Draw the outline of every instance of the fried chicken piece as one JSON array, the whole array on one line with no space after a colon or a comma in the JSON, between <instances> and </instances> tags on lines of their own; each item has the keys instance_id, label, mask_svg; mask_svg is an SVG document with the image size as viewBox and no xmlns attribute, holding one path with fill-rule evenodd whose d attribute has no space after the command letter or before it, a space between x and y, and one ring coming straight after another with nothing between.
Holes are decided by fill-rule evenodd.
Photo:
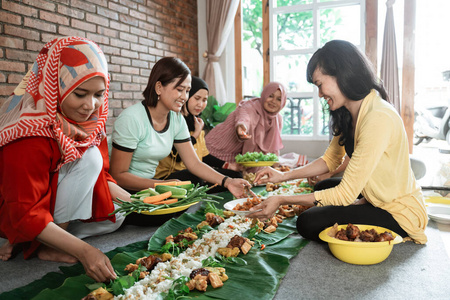
<instances>
[{"instance_id":1,"label":"fried chicken piece","mask_svg":"<svg viewBox=\"0 0 450 300\"><path fill-rule=\"evenodd\" d=\"M235 215L235 213L231 211L226 211L226 209L223 213L225 217L226 218L227 218L231 217Z\"/></svg>"},{"instance_id":2,"label":"fried chicken piece","mask_svg":"<svg viewBox=\"0 0 450 300\"><path fill-rule=\"evenodd\" d=\"M269 226L263 230L267 233L271 233L276 231L276 227L272 225Z\"/></svg>"},{"instance_id":3,"label":"fried chicken piece","mask_svg":"<svg viewBox=\"0 0 450 300\"><path fill-rule=\"evenodd\" d=\"M204 216L206 216L206 221L211 227L215 227L215 226L220 224L224 222L224 218L223 218L220 216L216 215L212 213L208 213Z\"/></svg>"},{"instance_id":4,"label":"fried chicken piece","mask_svg":"<svg viewBox=\"0 0 450 300\"><path fill-rule=\"evenodd\" d=\"M225 272L226 271L225 268L221 267L206 267L204 268L211 272L209 273L216 273L218 275L222 282L226 282L224 281L228 280L228 277Z\"/></svg>"},{"instance_id":5,"label":"fried chicken piece","mask_svg":"<svg viewBox=\"0 0 450 300\"><path fill-rule=\"evenodd\" d=\"M340 230L336 233L335 238L342 240L348 241L348 238L345 230L343 229Z\"/></svg>"},{"instance_id":6,"label":"fried chicken piece","mask_svg":"<svg viewBox=\"0 0 450 300\"><path fill-rule=\"evenodd\" d=\"M245 243L245 239L243 237L236 235L235 236L231 238L230 242L228 243L227 248L234 248L236 247L241 248L241 246Z\"/></svg>"},{"instance_id":7,"label":"fried chicken piece","mask_svg":"<svg viewBox=\"0 0 450 300\"><path fill-rule=\"evenodd\" d=\"M375 230L373 229L369 230L365 230L360 232L360 234L359 238L364 242L372 242L374 241L377 234Z\"/></svg>"},{"instance_id":8,"label":"fried chicken piece","mask_svg":"<svg viewBox=\"0 0 450 300\"><path fill-rule=\"evenodd\" d=\"M360 235L360 231L358 227L353 225L354 224L349 223L346 229L346 233L349 240L355 240Z\"/></svg>"},{"instance_id":9,"label":"fried chicken piece","mask_svg":"<svg viewBox=\"0 0 450 300\"><path fill-rule=\"evenodd\" d=\"M230 248L227 247L223 248L218 248L217 252L223 256L226 257L235 257L240 253L240 249L238 247Z\"/></svg>"},{"instance_id":10,"label":"fried chicken piece","mask_svg":"<svg viewBox=\"0 0 450 300\"><path fill-rule=\"evenodd\" d=\"M136 264L144 266L147 270L147 271L151 271L156 265L158 263L162 261L161 258L158 257L153 255L151 255L147 257L139 258L136 262Z\"/></svg>"},{"instance_id":11,"label":"fried chicken piece","mask_svg":"<svg viewBox=\"0 0 450 300\"><path fill-rule=\"evenodd\" d=\"M126 271L130 273L138 269L139 267L139 265L131 263L127 265L124 269Z\"/></svg>"},{"instance_id":12,"label":"fried chicken piece","mask_svg":"<svg viewBox=\"0 0 450 300\"><path fill-rule=\"evenodd\" d=\"M380 234L375 238L375 242L377 242L390 241L394 239L391 233L387 232L385 232Z\"/></svg>"},{"instance_id":13,"label":"fried chicken piece","mask_svg":"<svg viewBox=\"0 0 450 300\"><path fill-rule=\"evenodd\" d=\"M197 275L187 283L185 284L188 286L189 290L193 290L194 288L200 291L206 291L207 285L207 276L203 276L199 274Z\"/></svg>"},{"instance_id":14,"label":"fried chicken piece","mask_svg":"<svg viewBox=\"0 0 450 300\"><path fill-rule=\"evenodd\" d=\"M101 287L97 289L88 294L86 297L82 298L82 300L107 300L114 299L114 295L110 293L105 289L102 287Z\"/></svg>"},{"instance_id":15,"label":"fried chicken piece","mask_svg":"<svg viewBox=\"0 0 450 300\"><path fill-rule=\"evenodd\" d=\"M208 279L211 284L212 287L215 288L222 287L223 285L223 283L218 274L210 272L208 275Z\"/></svg>"}]
</instances>

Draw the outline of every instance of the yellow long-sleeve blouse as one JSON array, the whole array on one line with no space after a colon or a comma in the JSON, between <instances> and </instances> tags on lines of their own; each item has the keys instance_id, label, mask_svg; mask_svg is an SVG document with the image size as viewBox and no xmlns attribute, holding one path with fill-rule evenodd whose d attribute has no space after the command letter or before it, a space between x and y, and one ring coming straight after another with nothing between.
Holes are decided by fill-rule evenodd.
<instances>
[{"instance_id":1,"label":"yellow long-sleeve blouse","mask_svg":"<svg viewBox=\"0 0 450 300\"><path fill-rule=\"evenodd\" d=\"M391 105L380 97L376 91L372 90L368 96L363 99L358 116L354 140L354 151L339 185L333 188L314 192L316 200L320 200L322 205L339 205L343 206L352 204L360 192L372 205L387 210L415 242L423 244L427 242L427 238L424 232L427 225L428 219L421 189L417 183L410 165L408 142L403 123L399 115ZM345 154L345 148L338 144L339 137L334 137L322 158L326 163L330 171L335 170L341 163Z\"/></svg>"}]
</instances>

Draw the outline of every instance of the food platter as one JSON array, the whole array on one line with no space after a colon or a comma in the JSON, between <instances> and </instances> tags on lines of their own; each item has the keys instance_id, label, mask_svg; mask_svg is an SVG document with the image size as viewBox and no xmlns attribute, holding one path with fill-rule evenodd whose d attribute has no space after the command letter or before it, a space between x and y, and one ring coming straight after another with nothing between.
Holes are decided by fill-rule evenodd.
<instances>
[{"instance_id":1,"label":"food platter","mask_svg":"<svg viewBox=\"0 0 450 300\"><path fill-rule=\"evenodd\" d=\"M271 166L278 162L276 161L246 161L244 162L237 162L240 164L244 166L245 167L256 167Z\"/></svg>"},{"instance_id":2,"label":"food platter","mask_svg":"<svg viewBox=\"0 0 450 300\"><path fill-rule=\"evenodd\" d=\"M244 216L250 213L252 213L261 210L252 211L248 211L234 210L234 208L237 204L241 204L241 205L247 201L249 199L247 198L239 198L241 199L236 199L228 202L224 204L224 208L227 210L231 211L238 215Z\"/></svg>"},{"instance_id":3,"label":"food platter","mask_svg":"<svg viewBox=\"0 0 450 300\"><path fill-rule=\"evenodd\" d=\"M164 215L179 212L188 209L189 207L194 205L198 203L199 202L195 202L191 203L181 206L169 208L164 208L156 210L151 212L145 211L141 211L141 214L152 215Z\"/></svg>"},{"instance_id":4,"label":"food platter","mask_svg":"<svg viewBox=\"0 0 450 300\"><path fill-rule=\"evenodd\" d=\"M427 207L427 212L430 219L438 223L445 224L450 224L450 205L431 205Z\"/></svg>"}]
</instances>

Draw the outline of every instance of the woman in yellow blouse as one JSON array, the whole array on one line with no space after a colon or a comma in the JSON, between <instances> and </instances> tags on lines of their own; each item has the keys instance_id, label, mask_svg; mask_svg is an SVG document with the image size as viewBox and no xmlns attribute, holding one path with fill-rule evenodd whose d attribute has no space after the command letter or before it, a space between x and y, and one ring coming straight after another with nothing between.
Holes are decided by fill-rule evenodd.
<instances>
[{"instance_id":1,"label":"woman in yellow blouse","mask_svg":"<svg viewBox=\"0 0 450 300\"><path fill-rule=\"evenodd\" d=\"M307 80L318 87L320 96L327 101L332 119L333 139L323 156L309 164L286 173L282 173L270 168L258 172L255 179L257 183L277 182L320 175L337 169L341 164L345 155L349 156L350 160L340 183L334 187L304 195L271 197L261 205L263 211L250 214L249 217L270 218L281 204L296 204L314 206L299 216L297 223L298 232L305 238L319 240L318 235L322 230L335 224L365 224L385 227L404 237L408 236L416 242L423 244L428 241L424 232L428 221L421 188L417 183L410 165L408 141L402 120L391 104L386 101L387 97L386 91L375 75L367 58L353 45L345 41L335 40L327 43L313 55L307 66ZM361 192L363 198L356 199Z\"/></svg>"}]
</instances>

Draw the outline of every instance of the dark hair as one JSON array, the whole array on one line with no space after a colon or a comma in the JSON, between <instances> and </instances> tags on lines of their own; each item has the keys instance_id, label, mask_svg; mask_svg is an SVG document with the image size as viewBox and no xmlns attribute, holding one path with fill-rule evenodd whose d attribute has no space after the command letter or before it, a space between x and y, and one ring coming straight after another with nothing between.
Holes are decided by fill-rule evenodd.
<instances>
[{"instance_id":1,"label":"dark hair","mask_svg":"<svg viewBox=\"0 0 450 300\"><path fill-rule=\"evenodd\" d=\"M144 99L144 104L150 107L156 107L158 100L158 96L155 90L156 82L161 82L162 86L166 86L174 81L178 78L177 87L185 80L187 76L191 74L190 70L183 61L178 58L172 57L164 57L157 62L152 69L149 78L147 86L143 93Z\"/></svg>"},{"instance_id":2,"label":"dark hair","mask_svg":"<svg viewBox=\"0 0 450 300\"><path fill-rule=\"evenodd\" d=\"M318 68L323 74L335 77L340 90L348 99L356 101L363 99L374 89L378 91L382 98L388 101L388 95L381 81L377 78L370 62L364 54L355 46L349 42L341 40L333 40L328 42L321 48L316 51L309 61L307 68L307 81L313 84L313 73ZM341 135L339 142L340 146L344 145L346 140L351 137L352 131L352 118L349 111L344 106L334 111L329 111L332 118L332 132L335 137Z\"/></svg>"}]
</instances>

